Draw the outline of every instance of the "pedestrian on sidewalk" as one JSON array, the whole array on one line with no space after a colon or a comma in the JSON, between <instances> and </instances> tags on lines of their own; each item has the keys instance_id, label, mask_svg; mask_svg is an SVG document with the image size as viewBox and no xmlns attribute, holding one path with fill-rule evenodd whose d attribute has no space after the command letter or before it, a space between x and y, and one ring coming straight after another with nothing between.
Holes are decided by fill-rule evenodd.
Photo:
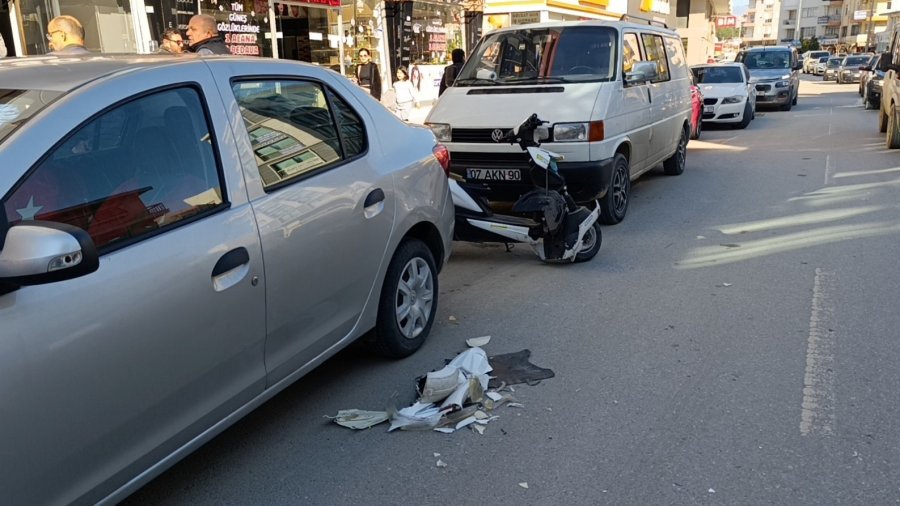
<instances>
[{"instance_id":1,"label":"pedestrian on sidewalk","mask_svg":"<svg viewBox=\"0 0 900 506\"><path fill-rule=\"evenodd\" d=\"M463 50L458 48L451 51L451 58L453 63L445 68L439 87L439 96L443 94L447 87L451 86L461 71L465 58L465 54Z\"/></svg>"},{"instance_id":2,"label":"pedestrian on sidewalk","mask_svg":"<svg viewBox=\"0 0 900 506\"><path fill-rule=\"evenodd\" d=\"M86 48L84 40L84 29L81 23L76 18L66 15L62 15L54 18L47 24L47 38L51 52L47 54L55 55L74 56L91 54Z\"/></svg>"},{"instance_id":3,"label":"pedestrian on sidewalk","mask_svg":"<svg viewBox=\"0 0 900 506\"><path fill-rule=\"evenodd\" d=\"M381 81L379 69L375 63L371 61L371 56L370 51L366 48L361 48L358 52L360 63L357 67L356 71L358 84L365 89L377 100L381 101Z\"/></svg>"},{"instance_id":4,"label":"pedestrian on sidewalk","mask_svg":"<svg viewBox=\"0 0 900 506\"><path fill-rule=\"evenodd\" d=\"M415 95L413 86L409 79L408 71L405 68L401 67L396 70L397 81L393 84L396 100L396 112L399 118L405 121L409 121L411 112L415 102Z\"/></svg>"},{"instance_id":5,"label":"pedestrian on sidewalk","mask_svg":"<svg viewBox=\"0 0 900 506\"><path fill-rule=\"evenodd\" d=\"M190 51L203 55L231 55L230 51L218 31L216 19L213 16L205 14L201 14L191 17L186 31L190 45L189 47Z\"/></svg>"}]
</instances>

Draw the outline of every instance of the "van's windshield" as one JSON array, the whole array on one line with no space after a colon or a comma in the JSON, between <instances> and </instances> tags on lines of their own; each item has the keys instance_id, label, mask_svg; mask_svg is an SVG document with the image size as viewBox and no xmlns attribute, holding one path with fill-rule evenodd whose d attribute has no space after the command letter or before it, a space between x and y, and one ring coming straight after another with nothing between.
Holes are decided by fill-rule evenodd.
<instances>
[{"instance_id":1,"label":"van's windshield","mask_svg":"<svg viewBox=\"0 0 900 506\"><path fill-rule=\"evenodd\" d=\"M608 27L581 26L573 27L536 28L490 34L478 45L474 54L469 58L453 86L477 86L609 81L615 79L617 36L616 30Z\"/></svg>"}]
</instances>

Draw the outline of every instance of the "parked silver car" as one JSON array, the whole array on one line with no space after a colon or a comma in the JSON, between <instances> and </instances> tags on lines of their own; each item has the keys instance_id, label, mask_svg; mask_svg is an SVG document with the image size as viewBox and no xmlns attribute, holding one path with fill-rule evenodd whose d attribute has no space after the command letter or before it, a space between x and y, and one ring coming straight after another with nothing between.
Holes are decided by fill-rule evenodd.
<instances>
[{"instance_id":1,"label":"parked silver car","mask_svg":"<svg viewBox=\"0 0 900 506\"><path fill-rule=\"evenodd\" d=\"M793 47L785 46L760 46L746 48L739 53L735 61L742 63L748 68L751 76L750 83L755 85L757 106L776 105L783 110L788 111L797 104L799 92L799 71L802 66Z\"/></svg>"},{"instance_id":2,"label":"parked silver car","mask_svg":"<svg viewBox=\"0 0 900 506\"><path fill-rule=\"evenodd\" d=\"M138 488L370 329L378 350L396 358L416 351L429 333L438 306L438 273L450 253L454 213L447 182L447 152L427 129L402 123L364 91L336 73L311 65L267 59L135 56L127 57L17 59L0 63L0 402L4 438L0 455L0 502L13 505L114 503Z\"/></svg>"},{"instance_id":3,"label":"parked silver car","mask_svg":"<svg viewBox=\"0 0 900 506\"><path fill-rule=\"evenodd\" d=\"M851 83L859 82L860 78L860 67L869 63L873 55L869 54L864 54L860 55L851 55L844 58L841 62L836 75L836 80L838 84Z\"/></svg>"}]
</instances>

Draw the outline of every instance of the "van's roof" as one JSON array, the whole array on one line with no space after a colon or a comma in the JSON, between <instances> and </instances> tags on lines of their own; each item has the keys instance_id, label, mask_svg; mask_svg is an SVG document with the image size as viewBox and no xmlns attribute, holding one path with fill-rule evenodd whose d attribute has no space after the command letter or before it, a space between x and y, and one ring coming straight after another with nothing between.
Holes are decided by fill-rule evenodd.
<instances>
[{"instance_id":1,"label":"van's roof","mask_svg":"<svg viewBox=\"0 0 900 506\"><path fill-rule=\"evenodd\" d=\"M616 20L585 20L581 21L554 21L512 26L491 31L487 35L498 33L519 31L525 29L537 29L556 28L580 26L603 26L624 29L628 28L646 31L652 31L667 35L678 36L676 32L672 29L666 28L659 26L633 22Z\"/></svg>"}]
</instances>

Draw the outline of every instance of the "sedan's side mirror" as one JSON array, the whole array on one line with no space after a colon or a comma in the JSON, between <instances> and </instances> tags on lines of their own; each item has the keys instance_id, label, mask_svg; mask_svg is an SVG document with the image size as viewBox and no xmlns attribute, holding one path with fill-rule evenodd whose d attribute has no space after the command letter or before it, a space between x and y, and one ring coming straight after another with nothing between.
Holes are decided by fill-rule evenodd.
<instances>
[{"instance_id":1,"label":"sedan's side mirror","mask_svg":"<svg viewBox=\"0 0 900 506\"><path fill-rule=\"evenodd\" d=\"M625 80L626 84L638 84L656 79L658 76L658 68L656 63L652 61L640 61L633 64L632 71L625 74Z\"/></svg>"},{"instance_id":2,"label":"sedan's side mirror","mask_svg":"<svg viewBox=\"0 0 900 506\"><path fill-rule=\"evenodd\" d=\"M865 71L867 72L872 71L872 67L870 66L860 66L859 69L861 71Z\"/></svg>"},{"instance_id":3,"label":"sedan's side mirror","mask_svg":"<svg viewBox=\"0 0 900 506\"><path fill-rule=\"evenodd\" d=\"M0 254L0 294L7 293L21 286L44 284L79 277L95 271L99 268L99 260L94 243L87 232L71 225L53 222L39 221L29 221L16 224L7 229Z\"/></svg>"},{"instance_id":4,"label":"sedan's side mirror","mask_svg":"<svg viewBox=\"0 0 900 506\"><path fill-rule=\"evenodd\" d=\"M892 55L890 52L886 52L881 55L879 60L877 69L886 72L891 69Z\"/></svg>"}]
</instances>

